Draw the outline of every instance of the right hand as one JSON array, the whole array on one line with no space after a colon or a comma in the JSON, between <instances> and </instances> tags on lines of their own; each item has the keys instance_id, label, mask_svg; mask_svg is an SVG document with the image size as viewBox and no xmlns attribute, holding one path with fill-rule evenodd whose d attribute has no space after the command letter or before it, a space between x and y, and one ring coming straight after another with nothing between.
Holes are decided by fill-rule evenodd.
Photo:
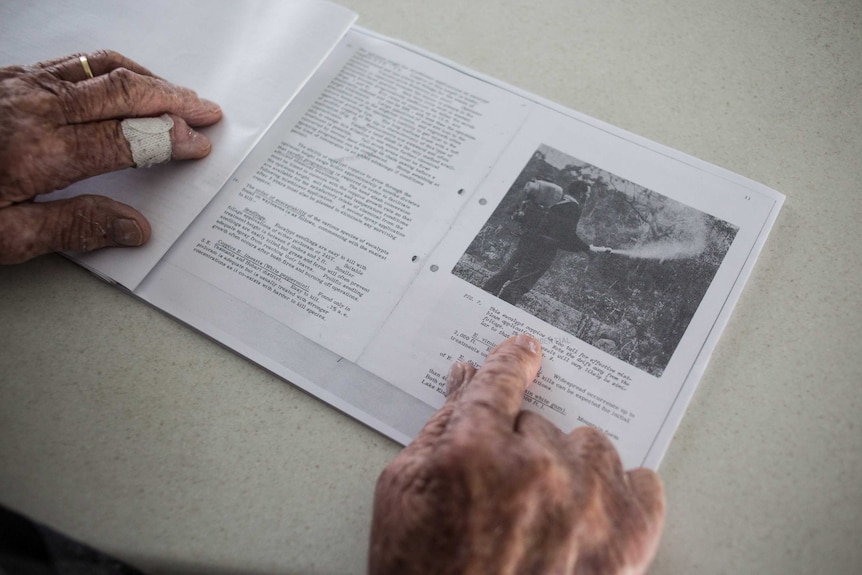
<instances>
[{"instance_id":1,"label":"right hand","mask_svg":"<svg viewBox=\"0 0 862 575\"><path fill-rule=\"evenodd\" d=\"M173 160L202 158L210 152L211 144L207 138L191 128L213 124L221 119L223 113L217 105L200 98L190 90L170 84L136 63L115 52L98 52L87 56L94 78L88 78L77 54L34 65L0 68L0 263L17 263L47 252L68 250L87 251L107 246L144 244L150 236L150 225L142 214L131 207L100 196L88 195L45 203L33 203L34 198L92 176L133 166L131 151L119 125L123 119L169 114L174 123L170 133Z\"/></svg>"},{"instance_id":2,"label":"right hand","mask_svg":"<svg viewBox=\"0 0 862 575\"><path fill-rule=\"evenodd\" d=\"M645 468L624 472L616 450L602 432L585 426L566 434L538 414L520 410L524 388L536 377L541 361L541 348L537 340L524 335L511 338L493 350L478 371L467 363L454 364L448 378L449 398L414 440L383 472L376 487L369 559L369 575L458 575L511 573L632 575L644 573L654 554L662 527L665 508L662 487L655 473Z\"/></svg>"}]
</instances>

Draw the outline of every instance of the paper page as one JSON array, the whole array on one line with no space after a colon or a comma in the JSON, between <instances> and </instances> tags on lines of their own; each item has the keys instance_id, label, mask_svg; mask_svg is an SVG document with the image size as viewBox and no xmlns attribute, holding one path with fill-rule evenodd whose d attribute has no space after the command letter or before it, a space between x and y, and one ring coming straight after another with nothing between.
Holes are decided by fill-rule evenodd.
<instances>
[{"instance_id":1,"label":"paper page","mask_svg":"<svg viewBox=\"0 0 862 575\"><path fill-rule=\"evenodd\" d=\"M0 65L29 64L75 52L111 49L122 53L169 81L190 88L223 107L224 120L204 133L213 141L213 151L206 160L159 166L142 170L127 170L84 181L52 196L61 197L83 193L102 194L134 206L148 218L154 230L150 242L142 248L109 250L73 256L78 262L133 290L219 189L246 154L356 18L352 12L328 2L310 0L230 2L152 0L145 2L117 2L110 0L37 1L0 4Z\"/></svg>"},{"instance_id":2,"label":"paper page","mask_svg":"<svg viewBox=\"0 0 862 575\"><path fill-rule=\"evenodd\" d=\"M534 333L546 350L542 373L525 393L525 408L539 411L565 430L584 424L602 429L618 446L626 466L657 466L784 199L780 194L744 178L436 58L358 30L350 33L213 201L137 291L140 296L398 441L409 440L444 399L445 374L455 359L479 363L492 346L518 331ZM539 280L516 299L486 285L515 252L523 231L513 219L531 179L564 189L578 179L590 183L592 195L581 201L576 233L585 242L614 249L591 257L578 251L554 253ZM439 163L422 150L395 148L410 126L426 126L430 93L446 93L433 107L458 104L460 112L446 121L431 118L436 133L420 133L445 160ZM419 173L404 166L430 166Z\"/></svg>"},{"instance_id":3,"label":"paper page","mask_svg":"<svg viewBox=\"0 0 862 575\"><path fill-rule=\"evenodd\" d=\"M783 199L778 193L682 155L645 145L642 140L539 104L444 239L359 364L435 407L444 403L446 373L454 360L479 364L493 345L518 332L531 332L543 342L544 358L540 375L525 393L525 408L539 412L565 431L586 424L604 431L617 446L626 466L657 466L726 318ZM566 189L573 181L589 182L591 189L576 226L578 236L591 245L613 247L613 253L588 254L538 245L518 217L531 182L550 182Z\"/></svg>"},{"instance_id":4,"label":"paper page","mask_svg":"<svg viewBox=\"0 0 862 575\"><path fill-rule=\"evenodd\" d=\"M151 302L157 302L160 309L268 370L392 439L405 445L414 437L434 411L433 407L307 338L275 319L268 313L253 307L241 298L237 298L181 268L163 261L143 282L136 294Z\"/></svg>"},{"instance_id":5,"label":"paper page","mask_svg":"<svg viewBox=\"0 0 862 575\"><path fill-rule=\"evenodd\" d=\"M239 168L228 183L166 257L166 262L199 278L353 362L386 319L435 246L521 124L527 110L520 98L365 34L351 31Z\"/></svg>"}]
</instances>

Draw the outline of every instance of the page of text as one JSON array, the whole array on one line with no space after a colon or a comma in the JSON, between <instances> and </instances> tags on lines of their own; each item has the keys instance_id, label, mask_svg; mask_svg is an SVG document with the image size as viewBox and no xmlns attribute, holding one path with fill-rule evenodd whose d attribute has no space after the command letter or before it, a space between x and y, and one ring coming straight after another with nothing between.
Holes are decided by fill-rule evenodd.
<instances>
[{"instance_id":1,"label":"page of text","mask_svg":"<svg viewBox=\"0 0 862 575\"><path fill-rule=\"evenodd\" d=\"M349 32L325 64L263 138L219 194L176 245L165 260L243 300L305 336L354 361L387 317L506 145L523 123L527 108L518 97L360 32Z\"/></svg>"}]
</instances>

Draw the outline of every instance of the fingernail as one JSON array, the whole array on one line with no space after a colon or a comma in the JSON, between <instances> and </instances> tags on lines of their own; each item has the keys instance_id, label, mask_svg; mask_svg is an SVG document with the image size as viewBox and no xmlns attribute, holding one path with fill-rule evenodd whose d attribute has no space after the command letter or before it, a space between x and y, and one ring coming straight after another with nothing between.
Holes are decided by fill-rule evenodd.
<instances>
[{"instance_id":1,"label":"fingernail","mask_svg":"<svg viewBox=\"0 0 862 575\"><path fill-rule=\"evenodd\" d=\"M124 246L140 246L143 242L143 233L140 227L136 221L132 219L122 218L118 218L113 221L112 226L112 236L115 243Z\"/></svg>"},{"instance_id":2,"label":"fingernail","mask_svg":"<svg viewBox=\"0 0 862 575\"><path fill-rule=\"evenodd\" d=\"M459 361L452 364L446 378L446 390L447 396L451 396L465 384L467 377L467 368L465 363Z\"/></svg>"},{"instance_id":3,"label":"fingernail","mask_svg":"<svg viewBox=\"0 0 862 575\"><path fill-rule=\"evenodd\" d=\"M212 145L210 140L205 136L199 132L190 129L191 135L190 143L201 152L207 152L211 149Z\"/></svg>"},{"instance_id":4,"label":"fingernail","mask_svg":"<svg viewBox=\"0 0 862 575\"><path fill-rule=\"evenodd\" d=\"M541 347L541 346L537 339L527 334L519 334L512 339L513 344L528 350L532 353L538 353Z\"/></svg>"},{"instance_id":5,"label":"fingernail","mask_svg":"<svg viewBox=\"0 0 862 575\"><path fill-rule=\"evenodd\" d=\"M222 113L221 107L214 102L206 99L201 99L202 102L207 108L211 113Z\"/></svg>"},{"instance_id":6,"label":"fingernail","mask_svg":"<svg viewBox=\"0 0 862 575\"><path fill-rule=\"evenodd\" d=\"M204 157L210 152L212 145L209 139L199 132L189 129L187 137L182 139L177 138L173 143L172 156L173 159L196 159Z\"/></svg>"},{"instance_id":7,"label":"fingernail","mask_svg":"<svg viewBox=\"0 0 862 575\"><path fill-rule=\"evenodd\" d=\"M454 384L459 383L463 379L464 371L463 364L460 362L456 362L451 365L447 377L447 385L451 387Z\"/></svg>"}]
</instances>

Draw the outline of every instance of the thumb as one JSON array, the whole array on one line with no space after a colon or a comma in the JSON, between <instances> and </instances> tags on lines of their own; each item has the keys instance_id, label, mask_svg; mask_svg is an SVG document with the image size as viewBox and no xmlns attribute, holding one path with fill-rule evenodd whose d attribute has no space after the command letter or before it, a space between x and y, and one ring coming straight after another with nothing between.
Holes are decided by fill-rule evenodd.
<instances>
[{"instance_id":1,"label":"thumb","mask_svg":"<svg viewBox=\"0 0 862 575\"><path fill-rule=\"evenodd\" d=\"M129 206L101 196L83 195L73 198L43 203L22 203L0 209L0 264L20 263L42 254L58 251L73 251L88 252L105 247L120 246L140 246L149 239L151 232L150 225L141 213Z\"/></svg>"}]
</instances>

